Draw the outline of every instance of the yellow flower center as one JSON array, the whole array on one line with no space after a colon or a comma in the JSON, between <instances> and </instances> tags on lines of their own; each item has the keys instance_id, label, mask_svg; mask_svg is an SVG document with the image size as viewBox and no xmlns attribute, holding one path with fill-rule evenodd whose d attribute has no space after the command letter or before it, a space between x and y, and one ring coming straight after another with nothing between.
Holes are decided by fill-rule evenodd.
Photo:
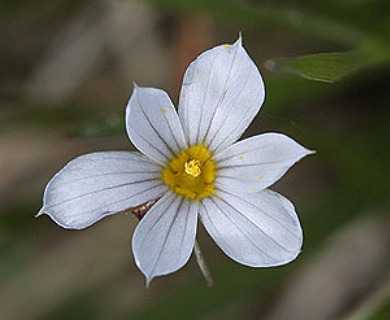
<instances>
[{"instance_id":1,"label":"yellow flower center","mask_svg":"<svg viewBox=\"0 0 390 320\"><path fill-rule=\"evenodd\" d=\"M214 193L215 167L215 163L212 158L212 155L203 144L199 144L182 151L173 159L169 162L162 172L162 180L167 185L176 193L191 200L200 199L210 196Z\"/></svg>"}]
</instances>

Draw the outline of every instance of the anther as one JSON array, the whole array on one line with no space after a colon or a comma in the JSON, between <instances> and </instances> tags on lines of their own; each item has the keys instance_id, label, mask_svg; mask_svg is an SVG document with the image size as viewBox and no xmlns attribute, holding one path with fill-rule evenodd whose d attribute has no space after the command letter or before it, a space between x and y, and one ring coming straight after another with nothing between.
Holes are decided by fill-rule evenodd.
<instances>
[{"instance_id":1,"label":"anther","mask_svg":"<svg viewBox=\"0 0 390 320\"><path fill-rule=\"evenodd\" d=\"M201 173L201 168L200 170L201 163L199 160L193 159L185 163L185 173L194 177L198 177Z\"/></svg>"}]
</instances>

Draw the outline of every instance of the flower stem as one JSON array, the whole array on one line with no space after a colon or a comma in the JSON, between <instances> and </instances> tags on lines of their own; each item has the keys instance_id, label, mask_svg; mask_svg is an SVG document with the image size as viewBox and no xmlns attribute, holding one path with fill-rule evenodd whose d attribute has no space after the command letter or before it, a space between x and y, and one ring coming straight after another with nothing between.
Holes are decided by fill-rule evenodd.
<instances>
[{"instance_id":1,"label":"flower stem","mask_svg":"<svg viewBox=\"0 0 390 320\"><path fill-rule=\"evenodd\" d=\"M194 251L197 262L200 269L207 283L207 286L210 287L213 285L213 279L211 275L210 271L203 257L203 255L200 248L199 243L195 239Z\"/></svg>"}]
</instances>

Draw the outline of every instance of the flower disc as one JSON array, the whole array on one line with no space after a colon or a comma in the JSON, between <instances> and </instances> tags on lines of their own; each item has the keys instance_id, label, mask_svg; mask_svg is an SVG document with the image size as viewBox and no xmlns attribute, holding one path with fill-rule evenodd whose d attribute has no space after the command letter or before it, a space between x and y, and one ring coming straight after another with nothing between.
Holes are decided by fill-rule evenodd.
<instances>
[{"instance_id":1,"label":"flower disc","mask_svg":"<svg viewBox=\"0 0 390 320\"><path fill-rule=\"evenodd\" d=\"M215 169L215 163L212 157L212 155L203 144L199 144L182 151L173 159L167 165L162 172L162 178L164 183L170 187L173 191L182 196L191 200L200 199L212 195L214 191Z\"/></svg>"}]
</instances>

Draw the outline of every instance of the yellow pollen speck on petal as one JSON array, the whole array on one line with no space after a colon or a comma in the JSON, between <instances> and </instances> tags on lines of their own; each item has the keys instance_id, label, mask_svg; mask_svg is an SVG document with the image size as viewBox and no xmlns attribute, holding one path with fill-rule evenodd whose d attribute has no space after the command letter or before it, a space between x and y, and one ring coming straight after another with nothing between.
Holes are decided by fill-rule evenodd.
<instances>
[{"instance_id":1,"label":"yellow pollen speck on petal","mask_svg":"<svg viewBox=\"0 0 390 320\"><path fill-rule=\"evenodd\" d=\"M259 176L258 179L260 182L264 177L263 176Z\"/></svg>"},{"instance_id":2,"label":"yellow pollen speck on petal","mask_svg":"<svg viewBox=\"0 0 390 320\"><path fill-rule=\"evenodd\" d=\"M203 144L199 144L182 151L173 158L162 170L162 181L173 191L179 195L192 200L198 200L213 195L215 187L214 184L216 173L216 166L211 153Z\"/></svg>"},{"instance_id":3,"label":"yellow pollen speck on petal","mask_svg":"<svg viewBox=\"0 0 390 320\"><path fill-rule=\"evenodd\" d=\"M256 188L254 188L251 190L255 193L257 191Z\"/></svg>"},{"instance_id":4,"label":"yellow pollen speck on petal","mask_svg":"<svg viewBox=\"0 0 390 320\"><path fill-rule=\"evenodd\" d=\"M171 111L174 109L172 108L174 107L170 106L167 108Z\"/></svg>"},{"instance_id":5,"label":"yellow pollen speck on petal","mask_svg":"<svg viewBox=\"0 0 390 320\"><path fill-rule=\"evenodd\" d=\"M223 48L225 50L229 49L230 46L228 45L224 45Z\"/></svg>"},{"instance_id":6,"label":"yellow pollen speck on petal","mask_svg":"<svg viewBox=\"0 0 390 320\"><path fill-rule=\"evenodd\" d=\"M243 158L244 157L240 155L239 157L238 155L238 160L242 160Z\"/></svg>"},{"instance_id":7,"label":"yellow pollen speck on petal","mask_svg":"<svg viewBox=\"0 0 390 320\"><path fill-rule=\"evenodd\" d=\"M165 114L166 110L163 108L160 109L161 114Z\"/></svg>"}]
</instances>

